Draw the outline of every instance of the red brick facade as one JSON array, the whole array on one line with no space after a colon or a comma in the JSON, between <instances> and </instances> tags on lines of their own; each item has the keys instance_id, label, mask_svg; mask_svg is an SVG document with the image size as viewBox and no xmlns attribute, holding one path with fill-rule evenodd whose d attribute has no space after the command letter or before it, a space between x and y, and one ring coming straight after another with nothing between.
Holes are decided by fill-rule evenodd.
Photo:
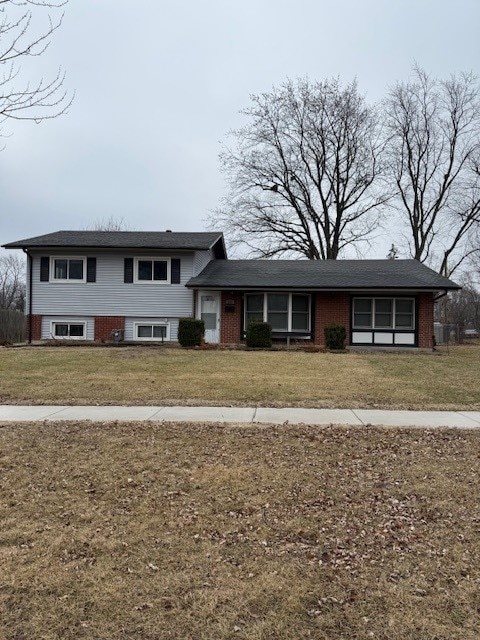
<instances>
[{"instance_id":1,"label":"red brick facade","mask_svg":"<svg viewBox=\"0 0 480 640\"><path fill-rule=\"evenodd\" d=\"M221 291L221 331L220 342L223 344L236 344L241 342L242 310L242 294L238 292ZM225 310L229 308L234 310L232 311Z\"/></svg>"},{"instance_id":2,"label":"red brick facade","mask_svg":"<svg viewBox=\"0 0 480 640\"><path fill-rule=\"evenodd\" d=\"M27 318L27 338L32 341L37 341L41 340L42 322L42 315L28 315Z\"/></svg>"},{"instance_id":3,"label":"red brick facade","mask_svg":"<svg viewBox=\"0 0 480 640\"><path fill-rule=\"evenodd\" d=\"M423 293L418 295L417 301L418 309L417 315L418 319L418 348L433 348L434 320L434 310L433 293Z\"/></svg>"},{"instance_id":4,"label":"red brick facade","mask_svg":"<svg viewBox=\"0 0 480 640\"><path fill-rule=\"evenodd\" d=\"M312 308L314 331L314 343L320 346L325 345L324 332L325 326L331 323L338 323L345 326L347 334L347 347L350 342L351 308L351 297L349 293L315 293ZM224 344L237 344L241 342L242 318L242 292L221 291L221 331L220 342ZM434 305L432 293L423 293L416 296L417 303L418 341L418 347L424 349L433 348L433 311ZM234 308L234 312L227 312L226 307Z\"/></svg>"},{"instance_id":5,"label":"red brick facade","mask_svg":"<svg viewBox=\"0 0 480 640\"><path fill-rule=\"evenodd\" d=\"M125 318L120 316L100 316L94 318L94 337L95 341L110 341L113 339L111 334L113 330L121 329L125 329Z\"/></svg>"},{"instance_id":6,"label":"red brick facade","mask_svg":"<svg viewBox=\"0 0 480 640\"><path fill-rule=\"evenodd\" d=\"M341 324L345 326L347 334L347 345L349 341L350 331L350 298L349 294L343 293L315 293L314 314L314 342L318 345L325 345L324 330L325 326L332 323Z\"/></svg>"}]
</instances>

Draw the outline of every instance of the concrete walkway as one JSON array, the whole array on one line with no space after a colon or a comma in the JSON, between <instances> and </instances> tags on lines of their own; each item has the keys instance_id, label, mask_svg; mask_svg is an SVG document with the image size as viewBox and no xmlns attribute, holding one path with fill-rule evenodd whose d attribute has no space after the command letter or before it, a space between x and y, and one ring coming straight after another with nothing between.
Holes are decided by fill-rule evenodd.
<instances>
[{"instance_id":1,"label":"concrete walkway","mask_svg":"<svg viewBox=\"0 0 480 640\"><path fill-rule=\"evenodd\" d=\"M282 424L286 422L293 424L330 425L328 424L434 427L480 428L480 411L409 411L354 409L266 408L229 407L113 406L34 406L0 405L0 423L28 421L140 421L145 420L179 422L219 422L257 424L264 423Z\"/></svg>"}]
</instances>

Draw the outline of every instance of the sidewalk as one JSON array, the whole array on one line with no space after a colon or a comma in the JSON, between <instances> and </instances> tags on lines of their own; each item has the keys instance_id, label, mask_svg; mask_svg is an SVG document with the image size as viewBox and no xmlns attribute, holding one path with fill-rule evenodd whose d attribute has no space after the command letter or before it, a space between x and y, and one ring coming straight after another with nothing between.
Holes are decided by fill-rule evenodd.
<instances>
[{"instance_id":1,"label":"sidewalk","mask_svg":"<svg viewBox=\"0 0 480 640\"><path fill-rule=\"evenodd\" d=\"M335 424L364 426L369 425L433 427L480 428L480 411L408 411L357 409L263 408L233 407L199 407L183 406L179 407L143 406L36 406L0 405L0 423L30 421L140 421L144 420L178 422L218 422L260 424L299 424L324 425Z\"/></svg>"}]
</instances>

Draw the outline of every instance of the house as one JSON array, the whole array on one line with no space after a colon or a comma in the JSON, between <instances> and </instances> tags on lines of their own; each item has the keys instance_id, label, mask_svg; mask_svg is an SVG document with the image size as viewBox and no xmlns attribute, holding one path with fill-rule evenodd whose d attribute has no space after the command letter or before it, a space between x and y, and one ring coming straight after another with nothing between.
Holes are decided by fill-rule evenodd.
<instances>
[{"instance_id":1,"label":"house","mask_svg":"<svg viewBox=\"0 0 480 640\"><path fill-rule=\"evenodd\" d=\"M155 340L177 341L178 318L193 314L192 293L185 285L194 276L199 274L209 261L227 258L222 233L125 232L103 231L60 231L4 245L8 249L23 249L28 256L26 313L29 317L29 340L33 341L59 338L103 341L112 339L112 331L122 330L126 340L144 341Z\"/></svg>"},{"instance_id":2,"label":"house","mask_svg":"<svg viewBox=\"0 0 480 640\"><path fill-rule=\"evenodd\" d=\"M56 339L110 341L114 332L120 332L127 342L176 341L179 318L190 316L202 318L205 322L207 342L236 344L243 342L247 323L255 319L270 322L275 340L324 343L324 326L334 321L346 325L348 345L432 348L433 344L433 312L435 301L459 286L415 260L228 260L222 233L134 232L110 231L60 231L7 244L6 249L23 249L28 258L26 312L29 319L29 341Z\"/></svg>"}]
</instances>

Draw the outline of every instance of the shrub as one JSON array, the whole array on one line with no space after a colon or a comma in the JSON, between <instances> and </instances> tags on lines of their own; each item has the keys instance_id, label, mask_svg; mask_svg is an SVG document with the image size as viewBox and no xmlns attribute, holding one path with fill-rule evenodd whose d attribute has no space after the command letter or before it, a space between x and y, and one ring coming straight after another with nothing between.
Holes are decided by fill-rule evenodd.
<instances>
[{"instance_id":1,"label":"shrub","mask_svg":"<svg viewBox=\"0 0 480 640\"><path fill-rule=\"evenodd\" d=\"M332 323L324 327L325 342L327 349L336 350L341 350L345 348L346 336L346 330L344 325Z\"/></svg>"},{"instance_id":2,"label":"shrub","mask_svg":"<svg viewBox=\"0 0 480 640\"><path fill-rule=\"evenodd\" d=\"M270 324L263 322L252 322L247 326L246 335L246 346L252 348L270 348L272 345L272 339L271 335L272 331Z\"/></svg>"},{"instance_id":3,"label":"shrub","mask_svg":"<svg viewBox=\"0 0 480 640\"><path fill-rule=\"evenodd\" d=\"M199 319L189 318L182 318L179 320L178 335L178 341L182 347L187 347L198 346L202 344L205 331L204 321Z\"/></svg>"}]
</instances>

